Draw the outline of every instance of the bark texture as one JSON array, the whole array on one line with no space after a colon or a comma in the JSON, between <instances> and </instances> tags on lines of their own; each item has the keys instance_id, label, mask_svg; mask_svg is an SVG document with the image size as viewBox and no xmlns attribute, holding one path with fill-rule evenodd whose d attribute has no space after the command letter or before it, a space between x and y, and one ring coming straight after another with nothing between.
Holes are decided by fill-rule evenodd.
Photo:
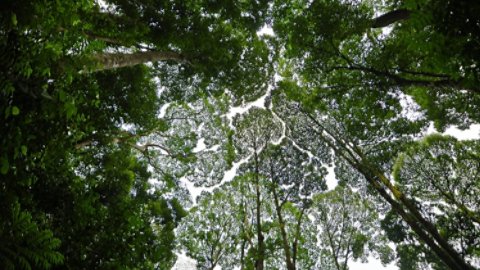
<instances>
[{"instance_id":1,"label":"bark texture","mask_svg":"<svg viewBox=\"0 0 480 270\"><path fill-rule=\"evenodd\" d=\"M180 54L175 52L169 51L165 52L151 51L143 51L145 52L125 53L105 53L97 54L93 56L93 60L98 63L97 68L93 71L98 71L118 68L137 65L149 62L170 61L181 63L187 63L186 59Z\"/></svg>"}]
</instances>

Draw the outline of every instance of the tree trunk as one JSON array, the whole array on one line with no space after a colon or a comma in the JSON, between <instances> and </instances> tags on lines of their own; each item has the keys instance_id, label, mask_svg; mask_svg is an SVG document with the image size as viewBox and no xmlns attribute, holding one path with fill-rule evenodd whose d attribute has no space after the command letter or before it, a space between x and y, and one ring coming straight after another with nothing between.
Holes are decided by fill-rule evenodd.
<instances>
[{"instance_id":1,"label":"tree trunk","mask_svg":"<svg viewBox=\"0 0 480 270\"><path fill-rule=\"evenodd\" d=\"M300 237L300 233L302 221L306 208L306 207L307 206L303 205L300 215L300 216L297 222L295 232L295 237L292 250L292 255L293 265L296 266L297 257L298 243Z\"/></svg>"},{"instance_id":2,"label":"tree trunk","mask_svg":"<svg viewBox=\"0 0 480 270\"><path fill-rule=\"evenodd\" d=\"M186 59L180 54L175 52L169 51L165 52L151 51L143 51L145 52L125 53L104 53L96 54L92 57L94 61L97 65L93 70L93 72L104 70L113 69L124 67L133 66L150 62L168 61L172 61L180 63L187 63Z\"/></svg>"},{"instance_id":3,"label":"tree trunk","mask_svg":"<svg viewBox=\"0 0 480 270\"><path fill-rule=\"evenodd\" d=\"M367 181L392 207L402 218L425 244L436 254L441 261L451 269L460 270L471 270L475 269L465 261L455 249L449 244L447 240L440 235L434 224L427 220L412 202L395 186L390 181L383 173L380 169L369 163L367 159L357 147L353 147L348 146L340 139L331 133L319 122L311 115L307 113L307 116L336 142L338 146L332 142L321 133L317 133L337 154L343 158L354 168L364 176ZM392 196L387 192L391 192Z\"/></svg>"},{"instance_id":4,"label":"tree trunk","mask_svg":"<svg viewBox=\"0 0 480 270\"><path fill-rule=\"evenodd\" d=\"M261 200L260 189L259 176L258 178L259 173L258 154L255 150L254 156L255 162L255 171L254 178L255 176L256 199L256 215L257 223L256 221L258 247L255 262L255 270L264 270L264 265L265 251L264 236L262 231L261 220ZM256 145L253 148L256 149Z\"/></svg>"},{"instance_id":5,"label":"tree trunk","mask_svg":"<svg viewBox=\"0 0 480 270\"><path fill-rule=\"evenodd\" d=\"M387 13L373 19L372 26L370 27L375 28L382 28L390 25L396 22L403 20L409 19L411 14L411 11L404 9L399 9Z\"/></svg>"},{"instance_id":6,"label":"tree trunk","mask_svg":"<svg viewBox=\"0 0 480 270\"><path fill-rule=\"evenodd\" d=\"M439 233L435 225L430 222L419 212L417 208L398 188L393 185L383 173L370 164L366 160L361 153L357 152L357 153L361 154L360 164L354 166L379 193L405 221L419 237L436 253L440 260L441 260L452 269L464 270L473 269L443 237ZM393 199L387 192L387 190L391 192L393 196Z\"/></svg>"},{"instance_id":7,"label":"tree trunk","mask_svg":"<svg viewBox=\"0 0 480 270\"><path fill-rule=\"evenodd\" d=\"M371 169L377 179L387 187L387 189L391 191L397 201L405 207L408 211L412 217L414 217L419 224L438 244L441 247L454 263L451 267L453 268L454 264L458 269L474 269L469 265L468 265L452 246L442 237L435 226L430 222L420 213L415 205L399 190L393 185L383 173L379 172L374 169Z\"/></svg>"},{"instance_id":8,"label":"tree trunk","mask_svg":"<svg viewBox=\"0 0 480 270\"><path fill-rule=\"evenodd\" d=\"M241 247L240 262L241 270L245 269L244 268L244 260L245 254L244 250L246 245L247 240L243 239L242 242Z\"/></svg>"},{"instance_id":9,"label":"tree trunk","mask_svg":"<svg viewBox=\"0 0 480 270\"><path fill-rule=\"evenodd\" d=\"M272 187L272 192L274 197L275 207L279 224L279 227L282 238L283 247L285 254L285 260L287 268L287 270L295 270L295 266L292 262L292 260L290 252L290 246L288 242L288 239L287 234L285 230L285 223L281 212L281 208L276 190L274 189L277 187Z\"/></svg>"},{"instance_id":10,"label":"tree trunk","mask_svg":"<svg viewBox=\"0 0 480 270\"><path fill-rule=\"evenodd\" d=\"M336 251L337 250L333 241L332 236L329 230L327 229L325 233L326 233L329 241L330 249L331 247L332 256L334 260L335 266L337 270L343 270L340 265L340 264L338 260L338 255Z\"/></svg>"}]
</instances>

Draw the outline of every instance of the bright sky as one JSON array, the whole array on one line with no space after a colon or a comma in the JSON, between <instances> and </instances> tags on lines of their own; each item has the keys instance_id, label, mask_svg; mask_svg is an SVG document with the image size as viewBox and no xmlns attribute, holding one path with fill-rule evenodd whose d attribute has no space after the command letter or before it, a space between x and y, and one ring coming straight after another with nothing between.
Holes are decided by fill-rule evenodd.
<instances>
[{"instance_id":1,"label":"bright sky","mask_svg":"<svg viewBox=\"0 0 480 270\"><path fill-rule=\"evenodd\" d=\"M474 124L476 125L472 125L469 129L465 130L461 130L455 127L451 127L446 130L444 134L452 136L460 140L465 140L480 139L480 125L478 124Z\"/></svg>"}]
</instances>

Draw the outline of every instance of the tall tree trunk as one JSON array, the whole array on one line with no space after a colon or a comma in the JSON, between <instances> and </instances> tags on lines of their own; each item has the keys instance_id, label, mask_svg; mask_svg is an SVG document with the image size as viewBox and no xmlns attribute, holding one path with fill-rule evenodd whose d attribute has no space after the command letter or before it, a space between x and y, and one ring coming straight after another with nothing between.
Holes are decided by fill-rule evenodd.
<instances>
[{"instance_id":1,"label":"tall tree trunk","mask_svg":"<svg viewBox=\"0 0 480 270\"><path fill-rule=\"evenodd\" d=\"M451 269L460 270L471 270L475 269L465 261L455 249L440 234L434 224L427 220L413 203L395 186L390 181L380 169L368 162L368 160L363 154L358 147L352 146L348 146L346 142L331 133L318 121L311 114L305 113L320 129L328 134L327 138L323 133L317 133L335 152L349 163L354 168L364 176L367 181L392 207L402 218L425 244L436 254L441 261ZM335 145L331 140L332 138L335 142Z\"/></svg>"},{"instance_id":2,"label":"tall tree trunk","mask_svg":"<svg viewBox=\"0 0 480 270\"><path fill-rule=\"evenodd\" d=\"M298 243L300 238L300 234L302 221L305 211L307 207L304 204L303 206L300 215L297 221L295 232L295 236L292 249L292 255L293 265L296 266L297 257L298 247Z\"/></svg>"},{"instance_id":3,"label":"tall tree trunk","mask_svg":"<svg viewBox=\"0 0 480 270\"><path fill-rule=\"evenodd\" d=\"M259 168L258 155L256 145L254 145L255 152L254 154L255 168L255 172L254 176L255 178L256 200L256 217L257 237L258 245L256 257L255 262L255 270L264 270L265 247L264 240L264 236L262 231L261 220L261 197L260 193L259 172Z\"/></svg>"},{"instance_id":4,"label":"tall tree trunk","mask_svg":"<svg viewBox=\"0 0 480 270\"><path fill-rule=\"evenodd\" d=\"M337 270L343 270L340 265L339 261L338 260L338 255L336 250L337 250L333 241L333 238L329 230L329 229L322 233L326 233L329 241L329 245L332 253L332 256L334 260L335 266Z\"/></svg>"},{"instance_id":5,"label":"tall tree trunk","mask_svg":"<svg viewBox=\"0 0 480 270\"><path fill-rule=\"evenodd\" d=\"M406 9L399 9L387 13L373 19L372 26L370 27L375 28L382 28L390 25L396 22L403 20L409 19L412 12Z\"/></svg>"},{"instance_id":6,"label":"tall tree trunk","mask_svg":"<svg viewBox=\"0 0 480 270\"><path fill-rule=\"evenodd\" d=\"M434 224L433 224L426 219L424 217L410 199L391 183L385 175L381 172L372 167L367 165L368 172L363 174L367 177L366 173L370 177L375 177L371 180L379 180L393 195L396 200L406 208L406 209L415 220L438 244L445 252L445 253L454 264L451 265L452 269L474 269L463 260L463 259L456 251L440 234ZM452 268L455 264L456 268Z\"/></svg>"},{"instance_id":7,"label":"tall tree trunk","mask_svg":"<svg viewBox=\"0 0 480 270\"><path fill-rule=\"evenodd\" d=\"M358 171L364 175L366 179L405 221L419 237L436 253L440 260L441 260L452 269L463 270L473 269L444 238L440 236L439 232L433 224L424 218L415 205L396 187L392 184L384 174L373 167L369 163L368 165L364 164L366 161L363 157L359 164L355 165ZM393 196L389 195L388 192L389 190Z\"/></svg>"},{"instance_id":8,"label":"tall tree trunk","mask_svg":"<svg viewBox=\"0 0 480 270\"><path fill-rule=\"evenodd\" d=\"M181 63L187 63L187 60L180 54L176 52L168 51L164 52L152 51L142 51L144 52L126 53L105 53L95 54L92 58L97 65L93 71L98 71L118 68L122 67L133 66L149 62L170 61Z\"/></svg>"},{"instance_id":9,"label":"tall tree trunk","mask_svg":"<svg viewBox=\"0 0 480 270\"><path fill-rule=\"evenodd\" d=\"M242 242L241 247L240 262L241 270L245 269L244 268L244 262L245 252L244 252L247 240L245 239L243 239Z\"/></svg>"},{"instance_id":10,"label":"tall tree trunk","mask_svg":"<svg viewBox=\"0 0 480 270\"><path fill-rule=\"evenodd\" d=\"M290 252L290 246L288 241L288 237L285 228L285 224L281 210L281 208L276 190L276 187L272 187L272 191L274 198L275 207L279 224L279 227L282 239L283 247L285 254L285 259L286 265L288 270L295 270L295 266L292 262L292 260Z\"/></svg>"},{"instance_id":11,"label":"tall tree trunk","mask_svg":"<svg viewBox=\"0 0 480 270\"><path fill-rule=\"evenodd\" d=\"M242 240L240 254L240 269L243 270L245 269L245 249L247 245L251 235L247 235L247 228L246 203L244 202L244 198L243 183L241 186L241 192L242 196L241 201L241 207L240 212L242 221L241 222L241 232Z\"/></svg>"}]
</instances>

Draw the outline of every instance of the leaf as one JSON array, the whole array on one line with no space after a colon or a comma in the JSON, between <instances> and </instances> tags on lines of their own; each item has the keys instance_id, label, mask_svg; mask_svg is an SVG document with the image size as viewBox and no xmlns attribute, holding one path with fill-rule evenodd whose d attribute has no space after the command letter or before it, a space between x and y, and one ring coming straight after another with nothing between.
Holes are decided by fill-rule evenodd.
<instances>
[{"instance_id":1,"label":"leaf","mask_svg":"<svg viewBox=\"0 0 480 270\"><path fill-rule=\"evenodd\" d=\"M60 90L58 94L59 99L61 102L65 102L66 98L66 95L64 91L62 90Z\"/></svg>"},{"instance_id":2,"label":"leaf","mask_svg":"<svg viewBox=\"0 0 480 270\"><path fill-rule=\"evenodd\" d=\"M4 175L8 172L9 168L9 162L7 158L3 157L0 159L1 163L0 168L0 173Z\"/></svg>"},{"instance_id":3,"label":"leaf","mask_svg":"<svg viewBox=\"0 0 480 270\"><path fill-rule=\"evenodd\" d=\"M26 78L29 78L32 73L33 73L33 69L29 66L27 66L24 71L24 74Z\"/></svg>"},{"instance_id":4,"label":"leaf","mask_svg":"<svg viewBox=\"0 0 480 270\"><path fill-rule=\"evenodd\" d=\"M11 111L12 115L16 116L17 115L21 112L20 111L18 107L17 106L13 106Z\"/></svg>"},{"instance_id":5,"label":"leaf","mask_svg":"<svg viewBox=\"0 0 480 270\"><path fill-rule=\"evenodd\" d=\"M75 105L76 104L70 103L66 103L65 106L66 113L67 119L69 119L77 113L77 109Z\"/></svg>"},{"instance_id":6,"label":"leaf","mask_svg":"<svg viewBox=\"0 0 480 270\"><path fill-rule=\"evenodd\" d=\"M16 26L18 23L17 18L15 13L13 13L11 17L11 21L13 26Z\"/></svg>"},{"instance_id":7,"label":"leaf","mask_svg":"<svg viewBox=\"0 0 480 270\"><path fill-rule=\"evenodd\" d=\"M4 114L5 112L5 119L6 119L10 116L11 112L11 108L9 105L5 110Z\"/></svg>"},{"instance_id":8,"label":"leaf","mask_svg":"<svg viewBox=\"0 0 480 270\"><path fill-rule=\"evenodd\" d=\"M24 145L22 145L21 148L21 153L25 156L27 153L27 147Z\"/></svg>"},{"instance_id":9,"label":"leaf","mask_svg":"<svg viewBox=\"0 0 480 270\"><path fill-rule=\"evenodd\" d=\"M48 68L44 68L42 71L41 75L44 76L51 76L50 68L46 67Z\"/></svg>"}]
</instances>

